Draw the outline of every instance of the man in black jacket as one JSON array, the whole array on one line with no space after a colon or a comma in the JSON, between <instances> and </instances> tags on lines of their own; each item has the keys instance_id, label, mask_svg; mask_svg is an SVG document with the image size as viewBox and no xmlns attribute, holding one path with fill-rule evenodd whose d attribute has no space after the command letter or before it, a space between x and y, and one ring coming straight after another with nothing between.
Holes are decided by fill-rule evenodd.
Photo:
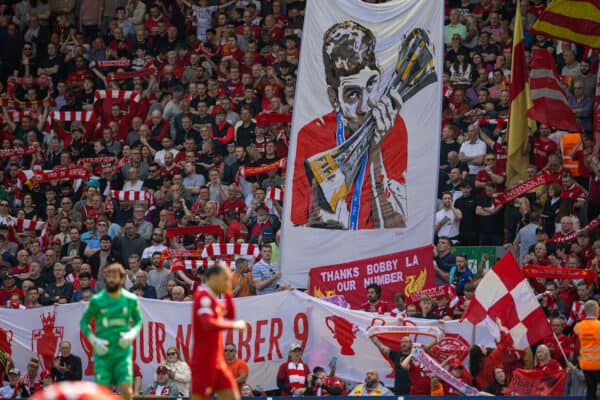
<instances>
[{"instance_id":1,"label":"man in black jacket","mask_svg":"<svg viewBox=\"0 0 600 400\"><path fill-rule=\"evenodd\" d=\"M53 376L56 382L65 381L78 381L82 379L82 363L80 357L71 354L71 343L68 341L62 341L59 347L60 355L54 359L53 366L51 370Z\"/></svg>"},{"instance_id":2,"label":"man in black jacket","mask_svg":"<svg viewBox=\"0 0 600 400\"><path fill-rule=\"evenodd\" d=\"M95 253L90 257L88 261L92 269L92 276L98 280L103 280L103 276L99 274L103 267L112 263L119 262L120 259L118 254L114 253L112 250L112 241L109 235L105 235L100 238L100 250Z\"/></svg>"}]
</instances>

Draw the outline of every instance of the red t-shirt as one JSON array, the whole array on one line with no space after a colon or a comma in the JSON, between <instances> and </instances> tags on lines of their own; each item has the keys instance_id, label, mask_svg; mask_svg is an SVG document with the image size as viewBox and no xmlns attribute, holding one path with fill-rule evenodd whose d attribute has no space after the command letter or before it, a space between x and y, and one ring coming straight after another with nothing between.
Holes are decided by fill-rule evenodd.
<instances>
[{"instance_id":1,"label":"red t-shirt","mask_svg":"<svg viewBox=\"0 0 600 400\"><path fill-rule=\"evenodd\" d=\"M430 395L431 383L430 379L425 371L423 366L412 358L410 362L410 367L408 372L410 384L410 395Z\"/></svg>"},{"instance_id":2,"label":"red t-shirt","mask_svg":"<svg viewBox=\"0 0 600 400\"><path fill-rule=\"evenodd\" d=\"M550 139L535 138L533 142L534 146L534 163L539 171L540 170L545 167L548 161L548 157L549 155L557 153L558 149L558 145Z\"/></svg>"},{"instance_id":3,"label":"red t-shirt","mask_svg":"<svg viewBox=\"0 0 600 400\"><path fill-rule=\"evenodd\" d=\"M374 304L372 304L368 301L362 304L361 303L360 310L361 310L369 312L376 312L380 314L388 313L392 311L394 307L393 305L388 302L380 300L379 300Z\"/></svg>"}]
</instances>

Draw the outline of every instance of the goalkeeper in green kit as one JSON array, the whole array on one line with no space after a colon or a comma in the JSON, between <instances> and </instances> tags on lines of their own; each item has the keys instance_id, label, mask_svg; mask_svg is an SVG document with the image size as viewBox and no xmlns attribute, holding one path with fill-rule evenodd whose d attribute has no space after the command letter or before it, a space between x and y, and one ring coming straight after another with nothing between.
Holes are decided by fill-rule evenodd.
<instances>
[{"instance_id":1,"label":"goalkeeper in green kit","mask_svg":"<svg viewBox=\"0 0 600 400\"><path fill-rule=\"evenodd\" d=\"M95 382L113 389L118 384L121 397L126 400L130 400L132 396L133 370L132 353L133 349L132 344L142 326L142 317L136 296L123 289L126 274L122 264L114 263L107 266L104 270L104 276L106 288L92 297L80 321L80 328L83 334L88 338L94 349L94 358ZM92 332L90 325L92 318L96 321L96 333Z\"/></svg>"}]
</instances>

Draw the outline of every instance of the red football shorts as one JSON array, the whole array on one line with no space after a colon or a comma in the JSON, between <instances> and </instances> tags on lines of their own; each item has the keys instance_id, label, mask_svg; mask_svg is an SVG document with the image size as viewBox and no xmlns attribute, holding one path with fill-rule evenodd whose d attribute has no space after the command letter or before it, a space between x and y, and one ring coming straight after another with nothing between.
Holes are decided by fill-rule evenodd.
<instances>
[{"instance_id":1,"label":"red football shorts","mask_svg":"<svg viewBox=\"0 0 600 400\"><path fill-rule=\"evenodd\" d=\"M210 398L217 392L230 389L233 390L238 390L237 382L227 367L223 368L214 368L214 367L209 370L203 368L199 370L193 371L191 386L191 394L200 396L206 398Z\"/></svg>"}]
</instances>

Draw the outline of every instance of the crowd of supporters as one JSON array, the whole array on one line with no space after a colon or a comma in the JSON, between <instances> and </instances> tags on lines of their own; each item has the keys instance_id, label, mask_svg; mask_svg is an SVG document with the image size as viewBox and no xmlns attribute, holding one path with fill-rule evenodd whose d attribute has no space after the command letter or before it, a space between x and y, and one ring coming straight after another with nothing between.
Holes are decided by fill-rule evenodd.
<instances>
[{"instance_id":1,"label":"crowd of supporters","mask_svg":"<svg viewBox=\"0 0 600 400\"><path fill-rule=\"evenodd\" d=\"M279 234L283 204L273 190L285 188L284 163L277 163L287 156L305 4L303 0L20 0L1 0L0 5L0 103L2 107L0 159L0 307L21 308L84 301L103 287L102 268L116 260L127 268L126 288L143 297L186 302L202 279L200 269L171 273L164 249L201 249L216 242L253 243L260 247L260 261L248 256L227 259L234 270L234 296L243 297L290 288L279 283ZM568 133L543 124L530 132L526 151L530 154L529 178L543 172L552 175L552 181L503 206L494 206L492 198L506 189L505 180L512 46L515 6L511 0L451 0L446 2L443 114L438 192L439 208L435 218L435 267L438 284L453 284L462 300L452 309L441 298L406 308L402 296L397 296L397 311L428 318L458 318L464 310L483 271L470 272L465 255L451 253L452 245L503 245L514 252L520 263L598 269L600 245L595 232L584 231L568 242L559 239L581 229L600 214L600 162L593 152L592 121L598 54L574 44L531 35L528 30L547 3L543 0L521 0L527 59L534 49L544 48L554 56L561 80L581 128L579 140L565 152L561 139ZM530 280L565 350L568 364L552 339L534 351L537 369L554 359L553 367L575 369L576 345L569 333L582 314L582 302L598 296L595 286L585 281ZM494 380L477 382L482 390L493 384L500 394L515 364L535 365L515 352L517 359L493 372ZM192 226L210 226L206 233L166 237L169 229ZM488 349L472 357L471 375L477 377ZM131 191L141 193L139 198L124 195ZM35 380L43 381L42 371L36 371ZM51 170L65 179L52 179ZM462 368L447 361L453 371Z\"/></svg>"}]
</instances>

